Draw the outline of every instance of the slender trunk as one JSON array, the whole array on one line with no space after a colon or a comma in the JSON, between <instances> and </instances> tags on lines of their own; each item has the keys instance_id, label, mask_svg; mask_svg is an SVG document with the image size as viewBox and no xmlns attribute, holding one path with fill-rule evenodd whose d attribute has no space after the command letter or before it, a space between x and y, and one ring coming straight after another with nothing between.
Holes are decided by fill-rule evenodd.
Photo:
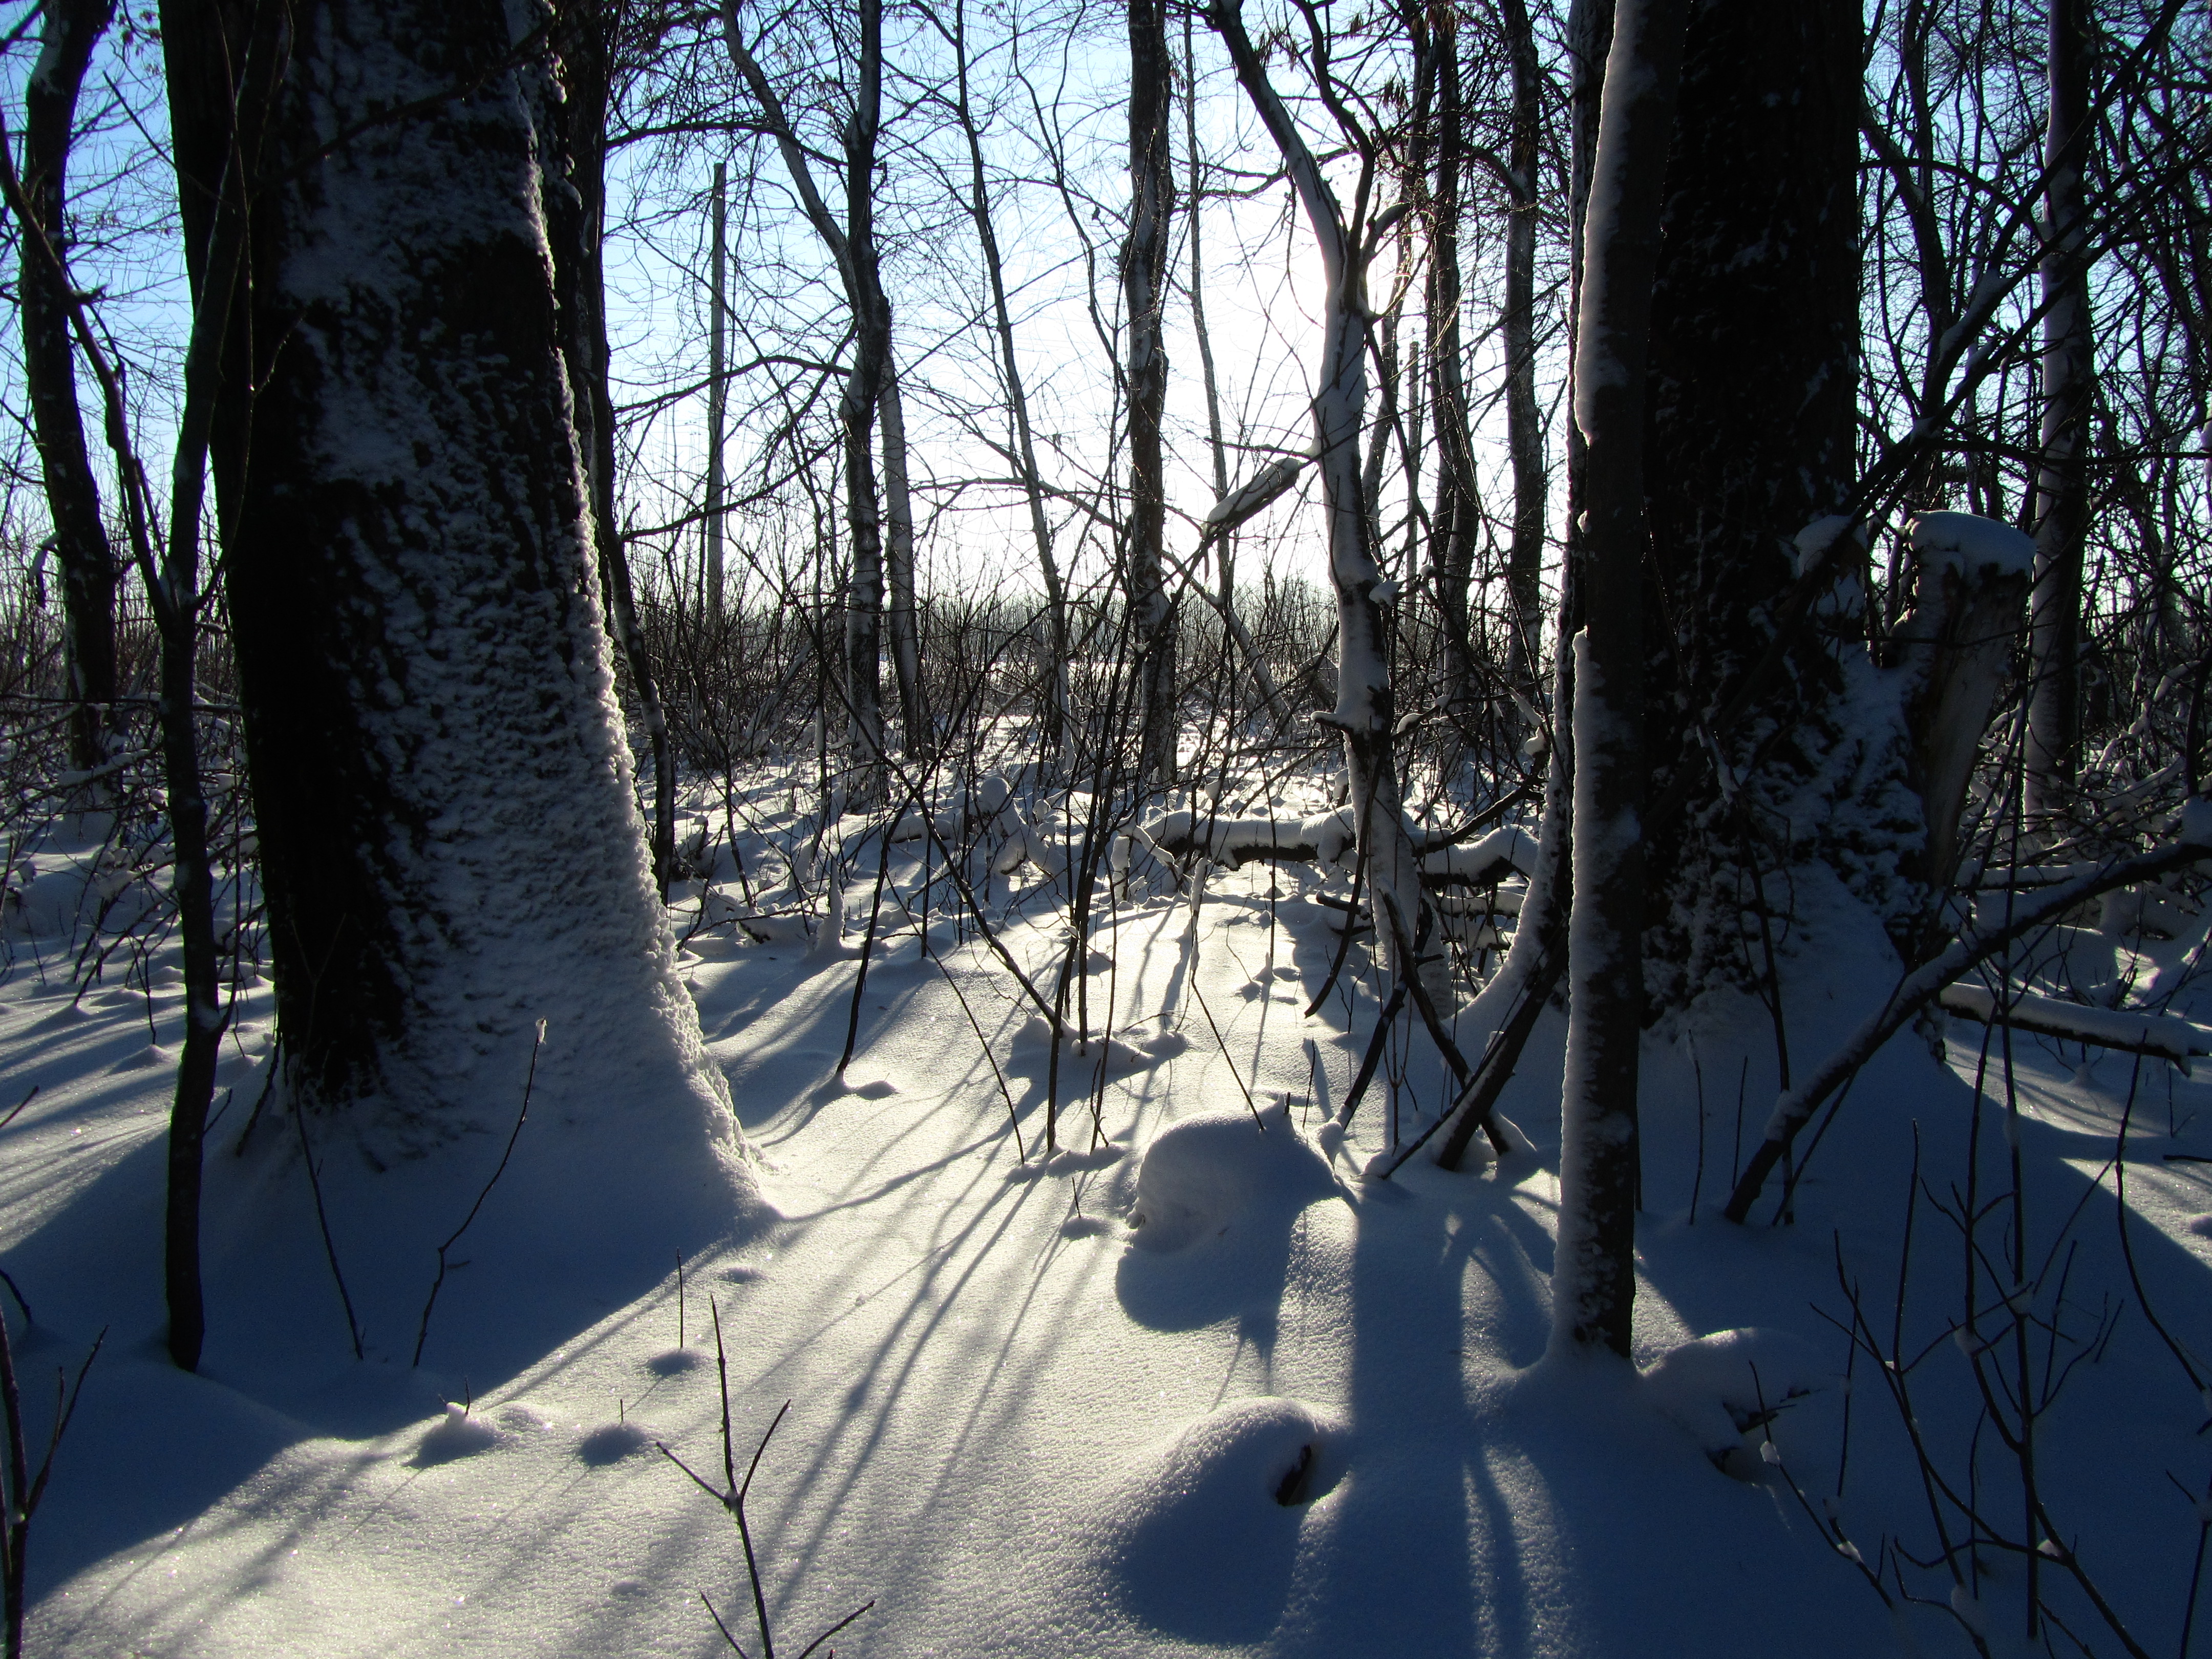
<instances>
[{"instance_id":1,"label":"slender trunk","mask_svg":"<svg viewBox=\"0 0 2212 1659\"><path fill-rule=\"evenodd\" d=\"M2053 0L2049 9L2048 116L2045 155L2045 249L2042 263L2044 408L2036 503L2036 564L2032 612L2033 679L2027 745L2027 811L2043 820L2059 809L2075 774L2078 743L2084 533L2087 518L2086 467L2093 372L2087 263L2081 225L2084 155L2089 136L2087 96L2093 21L2087 0Z\"/></svg>"},{"instance_id":2,"label":"slender trunk","mask_svg":"<svg viewBox=\"0 0 2212 1659\"><path fill-rule=\"evenodd\" d=\"M1470 592L1480 503L1464 371L1461 233L1466 153L1465 111L1455 8L1444 8L1436 15L1431 33L1437 117L1436 162L1429 225L1431 244L1426 300L1431 340L1429 363L1439 464L1431 528L1431 570L1440 611L1448 704L1462 730L1469 726L1481 692L1473 648Z\"/></svg>"},{"instance_id":3,"label":"slender trunk","mask_svg":"<svg viewBox=\"0 0 2212 1659\"><path fill-rule=\"evenodd\" d=\"M875 485L873 432L889 362L891 320L873 234L873 185L880 120L882 62L882 0L860 0L855 104L842 133L845 163L845 222L840 227L815 182L811 167L779 97L743 37L734 3L723 7L724 34L733 63L762 109L764 128L775 143L806 216L835 260L854 324L853 358L841 402L850 564L846 599L845 668L858 799L872 799L883 784L880 667L884 588L883 536Z\"/></svg>"},{"instance_id":4,"label":"slender trunk","mask_svg":"<svg viewBox=\"0 0 2212 1659\"><path fill-rule=\"evenodd\" d=\"M1045 711L1043 745L1048 753L1056 753L1061 744L1068 704L1067 676L1071 645L1066 599L1046 512L1041 477L1036 465L1031 422L1018 356L1004 277L1004 266L994 224L981 139L969 97L963 4L955 3L951 41L955 52L957 102L955 109L967 146L970 166L970 191L967 205L977 232L990 292L998 351L1032 536L1047 597L1050 686Z\"/></svg>"},{"instance_id":5,"label":"slender trunk","mask_svg":"<svg viewBox=\"0 0 2212 1659\"><path fill-rule=\"evenodd\" d=\"M1510 606L1506 659L1508 683L1533 704L1535 688L1534 652L1541 625L1540 582L1547 503L1543 423L1535 393L1534 279L1538 204L1536 193L1541 86L1535 46L1524 0L1503 0L1502 13L1512 86L1510 141L1507 157L1512 191L1506 244L1504 304L1499 326L1507 363L1506 402L1507 442L1514 486L1514 519L1506 569Z\"/></svg>"},{"instance_id":6,"label":"slender trunk","mask_svg":"<svg viewBox=\"0 0 2212 1659\"><path fill-rule=\"evenodd\" d=\"M52 0L46 9L40 52L25 83L23 185L33 222L21 227L19 292L25 382L62 588L70 764L89 771L104 759L109 708L117 696L114 556L103 524L98 486L87 449L77 396L65 283L65 175L77 98L94 46L112 19L113 0Z\"/></svg>"},{"instance_id":7,"label":"slender trunk","mask_svg":"<svg viewBox=\"0 0 2212 1659\"><path fill-rule=\"evenodd\" d=\"M1327 721L1342 732L1368 882L1378 957L1394 979L1420 973L1433 1004L1440 1012L1451 1006L1440 954L1418 955L1432 924L1418 881L1418 863L1404 820L1395 762L1395 705L1384 608L1375 594L1382 576L1371 556L1376 542L1362 473L1359 439L1365 404L1369 318L1362 252L1316 161L1277 94L1237 11L1224 3L1209 9L1206 18L1230 51L1239 79L1281 155L1320 250L1327 287L1322 357L1313 404L1316 452L1322 478L1330 574L1338 611L1338 702ZM1401 934L1417 951L1411 961L1397 943Z\"/></svg>"},{"instance_id":8,"label":"slender trunk","mask_svg":"<svg viewBox=\"0 0 2212 1659\"><path fill-rule=\"evenodd\" d=\"M1205 310L1201 232L1204 167L1198 139L1193 13L1188 7L1183 10L1184 112L1188 172L1188 234L1189 261L1188 288L1194 336L1200 356L1216 501L1229 494L1229 474L1215 364ZM1233 604L1233 533L1222 535L1212 546L1217 562L1218 597L1224 611Z\"/></svg>"},{"instance_id":9,"label":"slender trunk","mask_svg":"<svg viewBox=\"0 0 2212 1659\"><path fill-rule=\"evenodd\" d=\"M898 370L887 326L885 362L878 408L882 439L886 532L886 575L889 597L887 627L905 748L910 757L924 753L927 734L920 674L915 572L915 526L908 473L908 453Z\"/></svg>"},{"instance_id":10,"label":"slender trunk","mask_svg":"<svg viewBox=\"0 0 2212 1659\"><path fill-rule=\"evenodd\" d=\"M563 121L569 179L578 196L568 234L553 227L556 276L561 285L568 379L588 479L594 541L611 634L626 666L638 714L645 725L654 782L651 842L656 890L665 903L676 863L674 833L676 758L653 664L636 609L633 577L617 514L615 419L611 387L611 352L605 317L604 255L605 127L611 89L612 19L607 0L566 0L558 15L556 46L564 70Z\"/></svg>"},{"instance_id":11,"label":"slender trunk","mask_svg":"<svg viewBox=\"0 0 2212 1659\"><path fill-rule=\"evenodd\" d=\"M1643 743L1644 572L1649 549L1644 504L1644 409L1668 149L1681 58L1685 0L1620 0L1608 60L1586 234L1577 358L1575 420L1588 443L1589 554L1583 574L1586 624L1576 641L1573 906L1569 923L1569 1034L1562 1109L1561 1194L1553 1283L1552 1346L1555 1353L1603 1348L1628 1355L1635 1283L1634 1217L1638 1166L1638 1093L1643 1001L1644 853L1638 817L1647 777Z\"/></svg>"},{"instance_id":12,"label":"slender trunk","mask_svg":"<svg viewBox=\"0 0 2212 1659\"><path fill-rule=\"evenodd\" d=\"M726 165L720 161L714 164L712 184L709 325L708 406L703 570L705 616L711 639L718 636L725 614L724 458L726 402Z\"/></svg>"},{"instance_id":13,"label":"slender trunk","mask_svg":"<svg viewBox=\"0 0 2212 1659\"><path fill-rule=\"evenodd\" d=\"M1130 507L1126 535L1127 596L1137 632L1142 703L1139 775L1146 785L1170 784L1176 775L1176 641L1173 611L1161 580L1166 497L1162 433L1167 378L1164 317L1173 191L1169 126L1170 72L1163 0L1129 0L1127 19L1131 52L1130 136L1131 218L1121 270L1127 337L1128 438L1131 458Z\"/></svg>"}]
</instances>

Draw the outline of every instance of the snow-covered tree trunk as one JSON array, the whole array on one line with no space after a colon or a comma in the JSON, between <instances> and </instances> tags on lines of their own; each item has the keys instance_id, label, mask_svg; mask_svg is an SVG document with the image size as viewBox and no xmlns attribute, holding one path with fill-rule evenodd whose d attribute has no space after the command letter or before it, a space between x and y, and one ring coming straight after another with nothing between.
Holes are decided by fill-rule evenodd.
<instances>
[{"instance_id":1,"label":"snow-covered tree trunk","mask_svg":"<svg viewBox=\"0 0 2212 1659\"><path fill-rule=\"evenodd\" d=\"M1173 612L1161 577L1166 512L1162 433L1167 381L1164 325L1173 195L1170 127L1171 74L1163 0L1127 0L1131 60L1129 116L1131 199L1129 232L1121 258L1127 337L1127 428L1130 453L1130 501L1125 543L1127 595L1137 636L1142 712L1139 774L1149 785L1171 782L1176 774L1176 642Z\"/></svg>"},{"instance_id":2,"label":"snow-covered tree trunk","mask_svg":"<svg viewBox=\"0 0 2212 1659\"><path fill-rule=\"evenodd\" d=\"M887 320L884 373L878 400L885 493L887 617L886 623L905 747L909 755L921 754L927 741L919 659L918 625L915 574L915 526L908 468L908 453L898 368L890 343Z\"/></svg>"},{"instance_id":3,"label":"snow-covered tree trunk","mask_svg":"<svg viewBox=\"0 0 2212 1659\"><path fill-rule=\"evenodd\" d=\"M69 752L71 767L88 771L104 760L108 708L117 696L114 560L83 433L61 260L65 259L65 179L77 99L94 47L111 21L113 0L54 0L45 8L40 49L26 83L21 179L36 228L20 227L19 314L23 345L23 372L63 597L64 660L69 708Z\"/></svg>"},{"instance_id":4,"label":"snow-covered tree trunk","mask_svg":"<svg viewBox=\"0 0 2212 1659\"><path fill-rule=\"evenodd\" d=\"M1573 902L1568 925L1570 1018L1562 1106L1561 1192L1553 1281L1553 1351L1629 1350L1634 1289L1634 1217L1638 1182L1638 1088L1643 1006L1642 939L1645 912L1644 830L1644 573L1650 546L1644 516L1644 420L1650 331L1667 150L1680 70L1685 0L1623 0L1616 9L1587 221L1576 366L1575 420L1587 443L1587 560L1581 575L1586 625L1575 641Z\"/></svg>"},{"instance_id":5,"label":"snow-covered tree trunk","mask_svg":"<svg viewBox=\"0 0 2212 1659\"><path fill-rule=\"evenodd\" d=\"M2042 264L2044 406L2035 504L2036 567L2032 614L2033 676L2027 746L2027 809L2033 817L2044 818L2059 807L2074 775L2078 741L2084 535L2088 518L2086 472L2093 386L2087 263L2082 225L2084 155L2089 138L2088 86L2094 22L2087 0L2052 0L2048 15L2048 117L2045 138L2045 251Z\"/></svg>"},{"instance_id":6,"label":"snow-covered tree trunk","mask_svg":"<svg viewBox=\"0 0 2212 1659\"><path fill-rule=\"evenodd\" d=\"M533 1107L504 1180L554 1201L484 1210L466 1283L441 1307L465 1346L471 1307L520 1296L568 1308L562 1273L623 1274L726 1232L750 1200L726 1084L705 1055L653 884L598 604L586 466L577 442L547 228L547 192L560 189L538 119L555 99L544 58L518 48L505 9L487 0L338 0L306 14L271 114L268 175L252 222L256 337L268 353L252 410L252 465L226 556L287 1069L303 1142L314 1138L327 1220L370 1342L404 1350L437 1241L458 1222L513 1127L541 1020Z\"/></svg>"}]
</instances>

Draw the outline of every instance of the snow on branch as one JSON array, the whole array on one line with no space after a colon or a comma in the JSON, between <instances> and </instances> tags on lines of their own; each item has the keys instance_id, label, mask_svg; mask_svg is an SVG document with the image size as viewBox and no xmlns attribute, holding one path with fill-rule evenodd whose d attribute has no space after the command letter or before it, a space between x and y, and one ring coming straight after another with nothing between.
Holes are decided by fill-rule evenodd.
<instances>
[{"instance_id":1,"label":"snow on branch","mask_svg":"<svg viewBox=\"0 0 2212 1659\"><path fill-rule=\"evenodd\" d=\"M1944 1009L1990 1024L2000 1019L2018 1030L2122 1051L2166 1058L2188 1076L2191 1056L2212 1055L2212 1030L2173 1015L2154 1012L2094 1008L2027 993L2009 996L2002 1005L1988 988L1954 983L1942 989L1936 1000Z\"/></svg>"}]
</instances>

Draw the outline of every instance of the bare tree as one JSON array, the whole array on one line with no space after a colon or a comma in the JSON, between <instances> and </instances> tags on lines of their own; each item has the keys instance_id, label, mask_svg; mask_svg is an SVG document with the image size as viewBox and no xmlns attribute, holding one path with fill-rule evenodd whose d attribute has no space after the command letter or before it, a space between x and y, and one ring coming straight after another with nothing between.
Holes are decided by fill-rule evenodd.
<instances>
[{"instance_id":1,"label":"bare tree","mask_svg":"<svg viewBox=\"0 0 2212 1659\"><path fill-rule=\"evenodd\" d=\"M30 216L21 228L19 289L24 371L64 599L64 659L70 702L70 751L72 766L88 772L104 759L108 708L117 697L115 567L80 414L68 302L62 288L66 255L66 174L78 98L93 51L112 16L112 0L56 0L44 8L40 52L27 81L22 179Z\"/></svg>"},{"instance_id":2,"label":"bare tree","mask_svg":"<svg viewBox=\"0 0 2212 1659\"><path fill-rule=\"evenodd\" d=\"M1131 199L1129 228L1121 260L1126 328L1130 499L1124 550L1128 599L1137 627L1143 714L1139 775L1150 783L1166 784L1175 777L1177 719L1174 612L1161 580L1166 499L1161 428L1168 383L1164 331L1170 222L1174 209L1170 127L1171 74L1163 0L1127 0L1131 68L1129 112Z\"/></svg>"}]
</instances>

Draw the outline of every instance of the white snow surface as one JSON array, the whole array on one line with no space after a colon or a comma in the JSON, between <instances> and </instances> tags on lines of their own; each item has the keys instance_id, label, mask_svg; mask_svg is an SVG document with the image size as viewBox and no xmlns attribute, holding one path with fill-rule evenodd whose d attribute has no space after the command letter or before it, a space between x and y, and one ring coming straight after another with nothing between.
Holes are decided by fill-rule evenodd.
<instances>
[{"instance_id":1,"label":"white snow surface","mask_svg":"<svg viewBox=\"0 0 2212 1659\"><path fill-rule=\"evenodd\" d=\"M677 957L774 1206L691 1254L641 1286L594 1268L595 1204L665 1205L653 1166L526 1164L535 1115L448 1272L421 1370L408 1354L442 1239L460 1216L375 1210L374 1181L317 1148L338 1255L371 1341L355 1362L302 1164L230 1153L258 1094L272 1012L265 985L241 983L210 1147L210 1351L202 1376L179 1374L160 1347L163 1066L123 1064L177 1039L182 1000L159 951L144 981L73 994L65 939L6 921L14 969L0 988L0 1101L39 1095L0 1135L0 1260L38 1316L7 1306L38 1444L53 1375L108 1333L31 1534L31 1652L178 1656L687 1656L720 1651L700 1589L754 1647L736 1530L655 1446L720 1480L719 1315L738 1469L787 1399L748 1505L780 1650L875 1601L834 1645L845 1656L1496 1655L1847 1658L1965 1650L1941 1607L1893 1620L1820 1526L1847 1421L1850 1456L1839 1510L1870 1560L1885 1536L1929 1551L1918 1470L1875 1367L1841 1340L1838 1253L1884 1340L1901 1322L1923 1435L1948 1459L1972 1444L1980 1401L1953 1327L1959 1251L1923 1205L1905 1307L1897 1305L1897 1241L1915 1150L1939 1193L1963 1165L1978 1052L1954 1034L1948 1068L1909 1033L1875 1057L1802 1170L1793 1226L1730 1227L1716 1212L1778 1081L1766 1009L1717 993L1646 1042L1635 1362L1544 1363L1556 1212L1562 1018L1547 1012L1503 1103L1532 1148L1450 1175L1418 1158L1385 1182L1352 1173L1449 1096L1443 1068L1419 1042L1393 1051L1329 1164L1311 1141L1344 1101L1377 1006L1363 945L1311 1020L1335 940L1297 918L1346 873L1261 864L1213 878L1191 927L1187 900L1135 892L1101 908L1077 966L1091 1042L1063 1045L1055 1109L1041 1018L990 951L939 924L931 958L888 906L849 1066L835 1076L860 963L709 929ZM2111 1153L2131 1109L2125 1215L2142 1281L2180 1341L2207 1346L2209 1086L2130 1065L2018 1033L2018 1146L2039 1251L2079 1212L2068 1305L2132 1296L2116 1241ZM2198 1522L2143 1471L2212 1477L2198 1395L2131 1307L2045 1421L2039 1469L2102 1588L2169 1652ZM1793 1057L1801 1071L1832 1049L1896 981L1880 927L1832 879L1802 872L1782 969ZM1048 886L993 908L994 927L1034 982L1049 984L1068 943ZM764 872L805 848L805 824L763 805L746 855L763 911L801 907ZM848 946L866 915L877 845L808 868L845 890ZM1979 1121L1985 1195L2008 1176L2002 1089L1992 1073ZM537 1250L538 1293L471 1292L481 1263ZM454 1153L465 1209L499 1152L469 1142ZM90 854L63 844L29 849L46 883ZM416 1240L373 1267L362 1239L379 1225ZM1994 1630L2016 1616L1996 1574L1981 1600ZM1736 1419L1780 1390L1788 1405L1745 1437ZM2121 947L2087 928L2074 948L2081 969ZM2191 946L2149 941L2142 961L2166 972ZM919 848L890 867L913 899Z\"/></svg>"}]
</instances>

